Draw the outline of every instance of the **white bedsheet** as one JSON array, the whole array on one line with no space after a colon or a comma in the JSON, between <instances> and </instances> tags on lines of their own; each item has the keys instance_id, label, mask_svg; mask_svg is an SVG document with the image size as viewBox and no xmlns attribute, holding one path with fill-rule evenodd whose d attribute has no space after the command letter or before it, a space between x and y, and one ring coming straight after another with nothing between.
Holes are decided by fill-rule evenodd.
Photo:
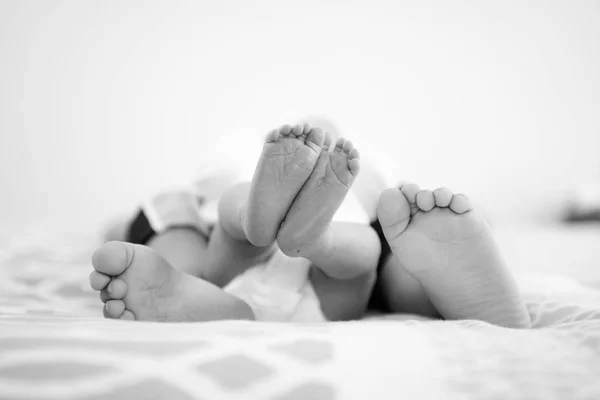
<instances>
[{"instance_id":1,"label":"white bedsheet","mask_svg":"<svg viewBox=\"0 0 600 400\"><path fill-rule=\"evenodd\" d=\"M223 322L192 324L163 324L103 320L98 296L88 288L89 258L96 243L80 234L70 238L47 229L3 238L4 248L0 252L0 399L119 399L124 398L219 399L346 399L380 398L442 399L599 399L600 391L600 292L558 275L566 271L598 283L599 272L583 261L596 262L596 247L588 248L598 237L598 231L573 229L526 228L498 230L501 246L511 252L507 258L524 263L516 266L535 329L524 331L505 329L474 321L449 322L420 320L409 316L390 316L355 322L306 325L241 322ZM569 271L563 261L573 260ZM541 256L544 263L535 264ZM544 270L555 273L552 278Z\"/></svg>"}]
</instances>

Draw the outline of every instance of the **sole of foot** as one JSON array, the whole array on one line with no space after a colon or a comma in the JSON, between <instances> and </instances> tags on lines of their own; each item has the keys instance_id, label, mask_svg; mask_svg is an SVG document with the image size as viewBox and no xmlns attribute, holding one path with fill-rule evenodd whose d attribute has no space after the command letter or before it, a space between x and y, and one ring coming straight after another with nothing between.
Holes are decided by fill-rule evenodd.
<instances>
[{"instance_id":1,"label":"sole of foot","mask_svg":"<svg viewBox=\"0 0 600 400\"><path fill-rule=\"evenodd\" d=\"M386 238L399 265L418 281L439 313L446 319L474 319L505 327L518 328L527 328L531 326L530 318L515 281L504 262L487 223L481 214L474 210L468 198L461 194L455 194L447 188L441 188L434 191L422 190L416 185L410 184L398 189L387 189L380 197L377 213Z\"/></svg>"},{"instance_id":2,"label":"sole of foot","mask_svg":"<svg viewBox=\"0 0 600 400\"><path fill-rule=\"evenodd\" d=\"M151 248L122 242L109 242L96 251L92 258L93 270L89 279L92 289L100 292L100 298L105 304L103 312L106 318L127 320L177 322L189 322L231 319L254 319L252 312L246 303L230 295L208 282L176 270L163 258Z\"/></svg>"},{"instance_id":3,"label":"sole of foot","mask_svg":"<svg viewBox=\"0 0 600 400\"><path fill-rule=\"evenodd\" d=\"M277 234L277 242L280 249L287 255L293 257L302 257L310 254L320 241L326 241L332 219L344 200L360 170L359 152L350 141L340 138L336 143L332 151L322 151L310 176L287 211L285 218Z\"/></svg>"},{"instance_id":4,"label":"sole of foot","mask_svg":"<svg viewBox=\"0 0 600 400\"><path fill-rule=\"evenodd\" d=\"M249 242L258 247L268 246L274 242L279 228L287 212L298 193L311 174L318 160L324 146L329 146L326 142L326 136L319 128L312 128L308 124L292 126L286 125L269 133L264 146L253 176L249 198L242 212L242 219L245 233Z\"/></svg>"}]
</instances>

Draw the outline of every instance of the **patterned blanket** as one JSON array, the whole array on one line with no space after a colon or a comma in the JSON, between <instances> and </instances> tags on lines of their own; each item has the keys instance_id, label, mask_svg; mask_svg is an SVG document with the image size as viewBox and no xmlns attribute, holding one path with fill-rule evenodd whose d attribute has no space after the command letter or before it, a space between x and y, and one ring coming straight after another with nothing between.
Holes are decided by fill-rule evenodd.
<instances>
[{"instance_id":1,"label":"patterned blanket","mask_svg":"<svg viewBox=\"0 0 600 400\"><path fill-rule=\"evenodd\" d=\"M376 316L357 322L304 325L230 321L226 322L183 324L129 322L103 319L97 294L88 289L89 260L93 246L89 240L75 240L66 244L55 238L40 240L28 237L1 241L6 244L0 251L0 399L323 399L403 398L420 399L600 399L600 292L560 278L552 290L527 283L537 279L523 280L523 289L535 329L524 331L505 329L474 321L447 322L422 320L411 316Z\"/></svg>"}]
</instances>

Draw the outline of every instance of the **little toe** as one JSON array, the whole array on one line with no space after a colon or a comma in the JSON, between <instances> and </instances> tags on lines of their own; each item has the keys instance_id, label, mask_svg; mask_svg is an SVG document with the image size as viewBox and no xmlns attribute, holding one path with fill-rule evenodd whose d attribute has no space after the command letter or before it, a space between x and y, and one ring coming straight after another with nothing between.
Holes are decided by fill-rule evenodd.
<instances>
[{"instance_id":1,"label":"little toe","mask_svg":"<svg viewBox=\"0 0 600 400\"><path fill-rule=\"evenodd\" d=\"M111 318L115 319L121 316L125 310L125 305L123 301L119 300L110 300L105 304L104 311L104 316L107 318Z\"/></svg>"},{"instance_id":2,"label":"little toe","mask_svg":"<svg viewBox=\"0 0 600 400\"><path fill-rule=\"evenodd\" d=\"M107 293L110 297L110 299L120 299L124 298L127 293L127 285L125 281L121 279L113 279L105 289Z\"/></svg>"},{"instance_id":3,"label":"little toe","mask_svg":"<svg viewBox=\"0 0 600 400\"><path fill-rule=\"evenodd\" d=\"M471 210L472 206L470 201L465 195L461 194L455 194L452 199L449 206L452 211L458 214L462 214Z\"/></svg>"},{"instance_id":4,"label":"little toe","mask_svg":"<svg viewBox=\"0 0 600 400\"><path fill-rule=\"evenodd\" d=\"M124 272L132 262L134 252L133 245L122 242L109 242L96 251L92 257L92 264L96 271L109 276L115 276Z\"/></svg>"},{"instance_id":5,"label":"little toe","mask_svg":"<svg viewBox=\"0 0 600 400\"><path fill-rule=\"evenodd\" d=\"M360 162L359 158L353 158L348 161L348 168L351 174L355 177L359 174L360 170Z\"/></svg>"},{"instance_id":6,"label":"little toe","mask_svg":"<svg viewBox=\"0 0 600 400\"><path fill-rule=\"evenodd\" d=\"M438 207L444 208L449 206L452 199L453 193L450 189L443 187L444 188L439 188L434 190L433 193L435 200L435 205Z\"/></svg>"},{"instance_id":7,"label":"little toe","mask_svg":"<svg viewBox=\"0 0 600 400\"><path fill-rule=\"evenodd\" d=\"M124 320L134 321L135 320L135 316L131 311L127 310L125 310L121 316L117 319Z\"/></svg>"},{"instance_id":8,"label":"little toe","mask_svg":"<svg viewBox=\"0 0 600 400\"><path fill-rule=\"evenodd\" d=\"M435 201L433 193L429 190L423 190L418 192L416 196L416 203L419 208L423 211L427 212L433 209L435 205Z\"/></svg>"},{"instance_id":9,"label":"little toe","mask_svg":"<svg viewBox=\"0 0 600 400\"><path fill-rule=\"evenodd\" d=\"M92 289L96 291L99 291L105 288L108 283L109 283L111 278L108 276L99 272L94 270L90 274L89 279L89 283Z\"/></svg>"},{"instance_id":10,"label":"little toe","mask_svg":"<svg viewBox=\"0 0 600 400\"><path fill-rule=\"evenodd\" d=\"M419 194L420 189L419 185L415 184L409 184L402 186L401 189L400 189L410 204L413 205L416 203L416 197L418 192Z\"/></svg>"},{"instance_id":11,"label":"little toe","mask_svg":"<svg viewBox=\"0 0 600 400\"><path fill-rule=\"evenodd\" d=\"M287 124L284 125L279 128L279 133L284 136L288 136L291 133L292 129L291 125Z\"/></svg>"},{"instance_id":12,"label":"little toe","mask_svg":"<svg viewBox=\"0 0 600 400\"><path fill-rule=\"evenodd\" d=\"M303 132L303 125L297 124L295 125L294 125L291 131L291 133L295 136L301 136Z\"/></svg>"}]
</instances>

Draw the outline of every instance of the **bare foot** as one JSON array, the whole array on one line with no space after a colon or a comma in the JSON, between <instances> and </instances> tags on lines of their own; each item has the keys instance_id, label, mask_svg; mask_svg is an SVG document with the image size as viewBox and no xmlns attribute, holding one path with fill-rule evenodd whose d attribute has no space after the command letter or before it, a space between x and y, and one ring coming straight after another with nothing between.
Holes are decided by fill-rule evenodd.
<instances>
[{"instance_id":1,"label":"bare foot","mask_svg":"<svg viewBox=\"0 0 600 400\"><path fill-rule=\"evenodd\" d=\"M90 276L90 286L97 291L101 291L100 296L105 305L103 315L107 318L126 320L179 322L207 321L229 319L254 319L254 315L247 304L206 281L178 271L153 250L147 247L121 242L108 242L93 254L92 261L94 269Z\"/></svg>"},{"instance_id":2,"label":"bare foot","mask_svg":"<svg viewBox=\"0 0 600 400\"><path fill-rule=\"evenodd\" d=\"M359 171L360 164L358 151L350 141L340 138L337 142L332 152L322 151L310 176L293 202L277 235L277 241L280 248L286 255L294 257L302 257L310 255L317 247L321 246L323 241L328 241L331 233L329 229L332 219L342 203Z\"/></svg>"},{"instance_id":3,"label":"bare foot","mask_svg":"<svg viewBox=\"0 0 600 400\"><path fill-rule=\"evenodd\" d=\"M397 260L421 285L435 307L445 319L475 319L506 327L527 328L531 326L530 319L516 284L501 256L487 224L481 215L474 210L465 195L454 195L449 189L441 188L433 192L426 190L420 191L417 185L407 185L400 189L388 189L382 193L378 208L378 217L387 240Z\"/></svg>"},{"instance_id":4,"label":"bare foot","mask_svg":"<svg viewBox=\"0 0 600 400\"><path fill-rule=\"evenodd\" d=\"M322 131L317 128L310 128L307 124L291 127L287 125L269 133L253 177L249 198L242 215L244 230L248 239L253 245L261 247L270 245L274 242L279 228L294 199L311 174L317 162L326 138Z\"/></svg>"}]
</instances>

